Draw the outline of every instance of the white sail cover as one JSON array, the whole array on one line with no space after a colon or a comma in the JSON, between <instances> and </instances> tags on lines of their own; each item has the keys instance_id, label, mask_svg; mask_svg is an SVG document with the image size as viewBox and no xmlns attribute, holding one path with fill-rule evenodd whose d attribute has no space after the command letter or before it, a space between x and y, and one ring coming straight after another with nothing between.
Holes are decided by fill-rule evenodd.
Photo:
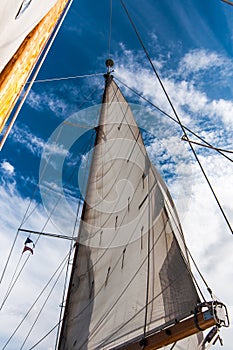
<instances>
[{"instance_id":1,"label":"white sail cover","mask_svg":"<svg viewBox=\"0 0 233 350\"><path fill-rule=\"evenodd\" d=\"M48 12L57 1L58 0L1 0L0 13L0 34L0 71L2 70L15 53L25 38L31 31Z\"/></svg>"},{"instance_id":2,"label":"white sail cover","mask_svg":"<svg viewBox=\"0 0 233 350\"><path fill-rule=\"evenodd\" d=\"M141 340L143 336L190 315L199 299L190 274L180 224L172 200L162 179L148 158L141 134L130 109L118 87L108 74L96 142L90 173L87 194L79 234L79 242L76 250L62 329L60 339L59 350L82 349L104 349L121 348L121 345L136 339ZM199 345L198 337L195 336L177 343L174 349L193 350Z\"/></svg>"}]
</instances>

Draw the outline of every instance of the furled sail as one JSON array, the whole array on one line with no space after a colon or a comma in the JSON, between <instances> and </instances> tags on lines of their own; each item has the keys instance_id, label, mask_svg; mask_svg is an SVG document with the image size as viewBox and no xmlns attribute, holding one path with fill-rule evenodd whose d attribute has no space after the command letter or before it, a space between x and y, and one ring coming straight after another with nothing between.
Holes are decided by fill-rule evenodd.
<instances>
[{"instance_id":1,"label":"furled sail","mask_svg":"<svg viewBox=\"0 0 233 350\"><path fill-rule=\"evenodd\" d=\"M152 332L178 322L191 314L200 300L190 274L189 265L181 228L173 202L161 177L148 158L141 134L130 108L110 74L106 74L106 84L90 174L73 266L60 338L59 350L76 349L102 349L123 348L135 339L139 341ZM201 333L178 343L174 349L192 350L197 349L202 337Z\"/></svg>"},{"instance_id":2,"label":"furled sail","mask_svg":"<svg viewBox=\"0 0 233 350\"><path fill-rule=\"evenodd\" d=\"M2 70L0 74L0 132L2 131L7 120L29 76L55 27L69 0L50 0L45 2L28 0L11 2L4 0L4 4L1 4L1 8L2 18L0 26L1 30L0 49L1 56L0 61L0 70Z\"/></svg>"}]
</instances>

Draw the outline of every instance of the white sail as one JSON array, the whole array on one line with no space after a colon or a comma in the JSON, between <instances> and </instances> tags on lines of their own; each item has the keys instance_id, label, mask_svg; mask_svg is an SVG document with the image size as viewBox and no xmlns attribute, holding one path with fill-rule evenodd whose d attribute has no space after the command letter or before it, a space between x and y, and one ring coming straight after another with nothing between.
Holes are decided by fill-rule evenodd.
<instances>
[{"instance_id":1,"label":"white sail","mask_svg":"<svg viewBox=\"0 0 233 350\"><path fill-rule=\"evenodd\" d=\"M194 309L199 299L189 272L186 253L180 226L173 202L163 181L149 160L139 131L129 106L114 81L108 75L98 130L89 180L86 200L79 235L79 241L75 256L60 341L59 350L70 349L106 349L117 348L135 338L139 340L146 334L187 317ZM178 344L173 349L189 350L197 348L199 341L196 335Z\"/></svg>"}]
</instances>

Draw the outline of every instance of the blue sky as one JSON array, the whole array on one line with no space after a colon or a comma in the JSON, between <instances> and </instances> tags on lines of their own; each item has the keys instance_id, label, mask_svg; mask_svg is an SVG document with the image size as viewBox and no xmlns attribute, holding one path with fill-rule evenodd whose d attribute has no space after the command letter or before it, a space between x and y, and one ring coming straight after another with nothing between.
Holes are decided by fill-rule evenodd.
<instances>
[{"instance_id":1,"label":"blue sky","mask_svg":"<svg viewBox=\"0 0 233 350\"><path fill-rule=\"evenodd\" d=\"M150 0L140 1L126 0L126 4L131 15L183 123L215 146L232 149L233 103L233 8L218 0ZM39 191L33 198L34 189L39 179L42 151L47 157L51 149L60 160L64 155L64 148L54 146L51 136L63 121L78 112L78 121L93 126L96 120L96 108L89 110L88 119L78 110L97 105L101 102L104 80L101 76L40 83L35 83L27 100L1 153L0 166L0 201L2 209L0 231L2 244L1 267L6 260L11 243L32 197L32 204L36 209L24 226L39 231L46 221L46 214L40 201ZM203 272L216 293L228 305L231 318L233 317L232 274L232 237L186 144L180 140L182 133L177 125L156 111L152 111L144 102L122 86L129 102L141 105L136 115L139 125L152 135L147 141L149 155L163 175L176 202L188 243ZM105 60L108 55L109 17L109 1L75 0L37 79L45 79L99 73L105 72ZM170 114L170 108L159 86L137 38L119 1L113 1L113 11L110 55L115 61L115 76ZM19 282L19 291L6 304L1 313L6 325L0 331L0 344L4 345L23 315L23 307L27 308L36 284L38 291L64 256L67 248L67 243L54 243L46 238L30 261L34 260ZM233 226L233 210L232 199L233 193L232 162L212 152L196 148L201 160L230 221ZM45 327L40 326L40 334L32 333L25 350L55 324L57 310L53 305L59 305L60 295L55 295L49 306L49 320ZM64 184L69 178L69 165L80 163L81 156L74 153L85 153L88 148L81 140L65 156L68 176L64 171ZM72 196L77 193L74 187L77 176L77 171L65 192L72 208L77 203ZM25 238L23 233L18 240L9 269L9 277L14 267ZM232 350L233 329L231 328L224 333L225 349ZM20 331L6 349L16 349L26 331ZM54 334L38 348L52 350ZM52 266L50 273L39 265L41 260ZM55 232L57 228L50 222L45 229ZM3 286L3 295L7 287L7 281ZM83 137L89 140L90 132ZM26 288L26 276L30 281ZM57 194L55 181L53 191Z\"/></svg>"}]
</instances>

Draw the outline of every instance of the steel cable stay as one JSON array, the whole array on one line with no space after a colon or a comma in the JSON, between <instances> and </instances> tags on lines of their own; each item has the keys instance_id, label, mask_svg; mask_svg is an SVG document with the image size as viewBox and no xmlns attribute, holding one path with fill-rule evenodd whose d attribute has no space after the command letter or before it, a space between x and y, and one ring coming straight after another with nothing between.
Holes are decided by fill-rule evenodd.
<instances>
[{"instance_id":1,"label":"steel cable stay","mask_svg":"<svg viewBox=\"0 0 233 350\"><path fill-rule=\"evenodd\" d=\"M153 71L158 80L160 85L177 120L179 125L180 125L182 131L189 144L191 150L197 162L206 181L212 193L226 224L230 230L231 234L233 234L233 230L231 225L227 217L211 184L202 165L192 144L189 140L188 136L185 129L182 124L180 118L177 113L175 108L169 96L159 75L154 65L144 44L134 23L125 5L123 0L120 0L121 3L131 24L140 43L144 51Z\"/></svg>"},{"instance_id":2,"label":"steel cable stay","mask_svg":"<svg viewBox=\"0 0 233 350\"><path fill-rule=\"evenodd\" d=\"M6 294L2 304L1 306L1 310L2 308L6 302L12 291L14 287L26 265L26 264L30 257L30 255L28 255L25 260L17 275L16 274L17 271L19 266L17 264L15 271L13 275L13 279L11 280L9 285L8 287L7 294ZM21 260L22 254L21 252L21 256L19 260L20 262Z\"/></svg>"},{"instance_id":3,"label":"steel cable stay","mask_svg":"<svg viewBox=\"0 0 233 350\"><path fill-rule=\"evenodd\" d=\"M30 210L36 194L39 189L39 184L36 184L34 189L33 194L30 199L29 203L25 212L18 230L17 231L13 242L6 260L0 280L0 286L2 282L6 272L17 240L19 236L20 231L28 232L30 238L30 230L23 230L22 227L32 215L36 210L39 206L40 204L38 203ZM11 292L13 288L25 266L27 262L30 257L30 255L29 255L24 263L24 264L19 273L15 279L15 282L11 281L11 286L9 285L7 294L5 299L3 303L4 305ZM61 193L59 198L57 202L54 207L41 231L41 233L43 233L55 209L55 208L59 203L59 202L62 195ZM46 171L50 159L52 155L53 154L50 154L41 172L41 175L40 180L42 180ZM95 92L99 88L100 84L98 84L98 86L94 89L91 92L87 97L87 101ZM62 123L62 127L59 130L58 134L57 134L55 142L58 142L58 140L61 134L64 125ZM67 184L72 178L76 169L76 167L74 167L72 172L68 180L67 179ZM90 143L87 146L86 151L90 145L91 141L90 139ZM38 243L39 236L35 243L36 246L37 241ZM84 102L82 102L80 106L80 108ZM17 275L15 271L14 276ZM3 304L0 309L1 310ZM85 154L85 149L84 152Z\"/></svg>"},{"instance_id":4,"label":"steel cable stay","mask_svg":"<svg viewBox=\"0 0 233 350\"><path fill-rule=\"evenodd\" d=\"M22 272L27 262L31 255L28 255L26 259L17 276L15 277L20 262L22 257L21 253L20 259L17 265L11 281L9 286L1 308L5 303L11 292ZM60 194L55 205L49 215L41 231L42 232L38 232L38 237L36 241L35 242L35 247L41 235L45 229L50 219L60 200L62 195ZM81 205L80 201L79 200L78 205L77 214L75 219L75 223L72 236L75 234L76 229L78 220L78 216L80 211ZM71 174L68 179L67 183L71 180L74 174L76 167L73 167ZM71 242L71 243L68 256L70 260L70 258L73 247L73 242ZM30 231L24 230L20 228L19 227L17 234L17 236L20 231L28 232L30 235ZM88 150L92 142L92 139L91 139L89 144L86 146ZM63 294L63 302L64 300L64 292ZM45 305L48 299L47 297ZM67 265L67 270L68 268L68 263ZM14 333L12 336L16 333L14 331ZM84 183L84 179L83 177L83 181ZM67 273L68 275L68 270ZM67 280L67 275L66 278ZM18 327L16 330L17 331ZM68 261L69 264L69 260Z\"/></svg>"},{"instance_id":5,"label":"steel cable stay","mask_svg":"<svg viewBox=\"0 0 233 350\"><path fill-rule=\"evenodd\" d=\"M140 270L147 261L147 255L143 260L134 274L122 292L118 297L112 306L112 310L124 294L140 271ZM35 344L29 349L27 350L31 350L35 348L55 330L63 320L64 319L62 319L48 332ZM71 321L75 320L81 313L85 311L85 310L93 301L105 286L105 282L104 282L97 293L96 293L95 297L91 299L89 304L88 304L76 315L71 319ZM134 319L139 313L144 311L148 305L147 306L145 305L133 316L123 325L122 324L121 328ZM94 327L92 335L98 330L104 320L104 316L102 316L97 325ZM112 269L109 275L110 276L117 267L122 258L122 254L121 254ZM152 299L148 304L150 304L163 293L165 289L169 288L170 284L169 285L168 284L164 290L163 290L153 298ZM163 232L163 230L161 230L161 232L151 248L150 252L150 254L159 240ZM132 235L129 238L129 242L131 241Z\"/></svg>"},{"instance_id":6,"label":"steel cable stay","mask_svg":"<svg viewBox=\"0 0 233 350\"><path fill-rule=\"evenodd\" d=\"M190 140L190 139L186 139L184 136L180 139L183 141L187 141L189 140L189 142L194 143L200 146L206 147L216 151L217 152L224 157L232 162L233 162L233 159L227 156L225 153L233 153L233 151L226 149L216 147L212 145L207 141L200 136L195 132L183 124L182 123L183 128L197 138L203 142L205 144L201 144ZM166 116L177 124L179 124L179 123L176 119L166 112L152 102L144 96L142 95L134 89L130 87L125 83L118 78L116 76L115 79L116 80L121 84L131 91L140 98L142 99L160 112L164 115Z\"/></svg>"},{"instance_id":7,"label":"steel cable stay","mask_svg":"<svg viewBox=\"0 0 233 350\"><path fill-rule=\"evenodd\" d=\"M6 262L4 266L0 280L0 285L1 285L13 252L20 230L27 220L29 219L39 206L39 203L36 204L33 209L29 212L36 194L39 188L39 184L36 184L33 193L31 197L27 208L23 217L20 225L18 230L17 231L13 242L9 252L7 258ZM72 79L87 77L91 77L96 76L103 75L103 73L97 73L95 74L88 74L77 76L68 77L51 79L47 79L34 81L35 82L42 82ZM90 101L89 100L98 89L100 87L100 83L99 83L96 88L92 90L90 94L86 97L86 101ZM44 174L46 170L48 164L51 157L51 153L48 159L42 170L40 179L42 180ZM55 141L58 141L59 136L62 131L61 127ZM82 107L85 102L84 100L83 102L79 104L78 109ZM80 124L77 126L82 127ZM66 122L63 123L66 124Z\"/></svg>"},{"instance_id":8,"label":"steel cable stay","mask_svg":"<svg viewBox=\"0 0 233 350\"><path fill-rule=\"evenodd\" d=\"M58 266L55 271L50 278L36 298L33 303L28 310L20 322L11 335L7 341L2 349L3 350L4 350L16 333L28 316L33 309L36 304L41 297L45 292L48 287L58 272L59 272L59 277L60 277L60 275L63 271L66 265L67 260L70 254L70 250L68 254L66 254L66 255ZM61 269L60 273L59 271ZM53 290L54 286L52 289Z\"/></svg>"},{"instance_id":9,"label":"steel cable stay","mask_svg":"<svg viewBox=\"0 0 233 350\"><path fill-rule=\"evenodd\" d=\"M63 272L63 268L64 270L67 265L65 261L65 263L62 270L59 273L47 296L38 313L30 329L27 334L27 335L24 340L20 348L20 350L22 350L26 342L35 326L37 321L38 321L39 317L44 309L49 299L57 284ZM68 263L71 255L72 250L72 246L69 251L68 258L67 257L67 261Z\"/></svg>"},{"instance_id":10,"label":"steel cable stay","mask_svg":"<svg viewBox=\"0 0 233 350\"><path fill-rule=\"evenodd\" d=\"M34 188L34 190L29 202L29 203L25 212L18 230L17 231L12 245L9 252L4 268L1 276L0 283L0 285L2 281L6 272L9 262L15 246L20 230L25 222L26 222L39 205L39 203L38 202L29 214L28 213L29 211L36 194L39 188L39 184L37 183ZM41 179L42 179L47 167L48 163L47 161L42 171L42 174ZM60 134L59 132L58 136L58 138ZM50 155L49 160L51 156L52 155Z\"/></svg>"},{"instance_id":11,"label":"steel cable stay","mask_svg":"<svg viewBox=\"0 0 233 350\"><path fill-rule=\"evenodd\" d=\"M112 27L112 0L108 0L110 1L109 19L109 28L108 43L108 59L110 58L111 48L111 43Z\"/></svg>"},{"instance_id":12,"label":"steel cable stay","mask_svg":"<svg viewBox=\"0 0 233 350\"><path fill-rule=\"evenodd\" d=\"M194 259L189 250L184 239L184 237L180 229L177 225L176 222L177 218L174 218L173 214L169 209L170 214L172 217L176 225L176 227L179 233L183 243L191 259L192 260L197 271L204 283L205 284L208 291L211 295L212 297L212 293L211 289L208 285L204 277L201 273L200 269L198 268L197 264ZM204 301L206 299L201 291L200 287L198 285L197 281L195 281L198 289ZM193 274L190 269L190 273L191 273L193 278L194 278ZM173 120L177 122L174 118L171 117ZM133 137L134 135L132 131L131 130ZM134 136L135 141L135 142L137 141ZM152 190L149 190L149 194L151 191ZM130 131L131 129L129 125ZM156 176L155 173L154 176ZM168 206L167 206L168 208L170 207ZM184 255L183 258L185 258ZM168 116L170 117L169 114ZM188 265L188 260L187 263ZM118 78L117 80L119 80ZM153 169L152 170L153 172ZM152 187L153 189L153 186ZM149 196L148 197L149 199Z\"/></svg>"},{"instance_id":13,"label":"steel cable stay","mask_svg":"<svg viewBox=\"0 0 233 350\"><path fill-rule=\"evenodd\" d=\"M169 212L169 213L178 232L183 244L184 244L185 249L192 261L196 270L200 277L206 287L207 290L210 294L212 298L213 296L212 291L203 275L198 267L197 263L196 262L186 244L183 233L180 227L177 223L177 221L173 214L172 209L171 211L167 202L166 208ZM205 297L193 273L190 267L189 266L189 262L182 252L182 256L185 261L190 274L192 277L200 294L204 301L206 301Z\"/></svg>"},{"instance_id":14,"label":"steel cable stay","mask_svg":"<svg viewBox=\"0 0 233 350\"><path fill-rule=\"evenodd\" d=\"M41 236L40 233L43 233L47 225L50 221L52 216L58 205L63 195L64 194L60 194L54 206L44 224L41 230L42 231L38 233L38 237L34 243L35 246L35 248ZM4 305L9 296L12 290L20 276L27 262L31 256L31 255L32 254L28 255L25 261L18 274L15 278L14 282L12 281L11 280L11 285L8 289L8 292L5 298L4 299L4 303L3 303ZM28 232L30 238L30 230L25 230L19 229L17 233L17 237L20 231ZM73 178L75 167L74 168L71 175ZM18 269L18 266L15 268ZM2 304L1 308L3 306ZM15 277L15 272L14 275Z\"/></svg>"},{"instance_id":15,"label":"steel cable stay","mask_svg":"<svg viewBox=\"0 0 233 350\"><path fill-rule=\"evenodd\" d=\"M37 83L58 82L57 81L71 80L75 79L84 78L102 76L105 74L103 73L99 72L101 73L94 73L78 75L62 77L52 78L38 79L33 82L34 84ZM28 84L31 82L29 81L26 83Z\"/></svg>"},{"instance_id":16,"label":"steel cable stay","mask_svg":"<svg viewBox=\"0 0 233 350\"><path fill-rule=\"evenodd\" d=\"M0 307L0 311L1 311L11 291L14 285L14 280L20 265L21 259L22 261L22 253L19 258L18 263L17 263L11 279L8 286L6 293L3 299L2 303Z\"/></svg>"}]
</instances>

